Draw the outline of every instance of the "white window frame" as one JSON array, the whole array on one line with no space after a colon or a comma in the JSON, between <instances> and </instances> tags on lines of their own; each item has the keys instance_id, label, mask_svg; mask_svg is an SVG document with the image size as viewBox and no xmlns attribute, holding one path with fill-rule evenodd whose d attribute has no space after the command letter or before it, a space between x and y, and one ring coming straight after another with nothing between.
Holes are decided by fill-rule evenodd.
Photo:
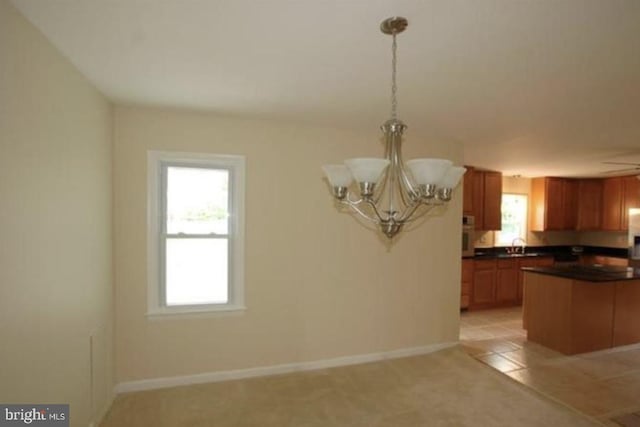
<instances>
[{"instance_id":1,"label":"white window frame","mask_svg":"<svg viewBox=\"0 0 640 427\"><path fill-rule=\"evenodd\" d=\"M147 315L152 316L244 310L244 249L245 157L237 155L226 155L199 153L149 151L147 158L148 167L147 230ZM198 167L229 170L229 179L230 194L229 229L228 235L229 251L228 288L229 296L228 303L218 304L210 304L167 306L163 297L165 293L163 276L164 266L164 255L162 251L163 216L166 193L166 182L163 182L163 169L168 166Z\"/></svg>"}]
</instances>

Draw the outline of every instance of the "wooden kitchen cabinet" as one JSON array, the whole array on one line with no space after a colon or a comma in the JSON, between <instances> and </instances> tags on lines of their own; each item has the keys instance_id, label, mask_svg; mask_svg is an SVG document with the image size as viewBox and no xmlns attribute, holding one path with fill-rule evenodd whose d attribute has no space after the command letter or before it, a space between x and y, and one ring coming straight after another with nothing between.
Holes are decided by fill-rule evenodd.
<instances>
[{"instance_id":1,"label":"wooden kitchen cabinet","mask_svg":"<svg viewBox=\"0 0 640 427\"><path fill-rule=\"evenodd\" d=\"M599 230L602 225L602 207L603 183L603 179L580 179L579 184L578 213L578 219L577 230Z\"/></svg>"},{"instance_id":2,"label":"wooden kitchen cabinet","mask_svg":"<svg viewBox=\"0 0 640 427\"><path fill-rule=\"evenodd\" d=\"M531 200L529 220L530 231L572 230L576 228L577 220L578 190L578 181L572 179L549 177L532 179Z\"/></svg>"},{"instance_id":3,"label":"wooden kitchen cabinet","mask_svg":"<svg viewBox=\"0 0 640 427\"><path fill-rule=\"evenodd\" d=\"M518 299L518 276L517 259L499 259L497 263L496 288L496 302L501 303L517 303Z\"/></svg>"},{"instance_id":4,"label":"wooden kitchen cabinet","mask_svg":"<svg viewBox=\"0 0 640 427\"><path fill-rule=\"evenodd\" d=\"M578 216L578 209L577 209L579 197L579 180L573 179L565 179L563 182L563 203L562 208L564 215L564 230L574 230L577 228Z\"/></svg>"},{"instance_id":5,"label":"wooden kitchen cabinet","mask_svg":"<svg viewBox=\"0 0 640 427\"><path fill-rule=\"evenodd\" d=\"M600 255L581 255L579 263L582 265L594 265L619 266L628 266L630 261L626 258L615 257Z\"/></svg>"},{"instance_id":6,"label":"wooden kitchen cabinet","mask_svg":"<svg viewBox=\"0 0 640 427\"><path fill-rule=\"evenodd\" d=\"M475 218L475 230L500 230L502 221L501 216L502 186L502 175L500 172L486 171L475 169L470 177L472 194L468 202L472 207L472 214Z\"/></svg>"},{"instance_id":7,"label":"wooden kitchen cabinet","mask_svg":"<svg viewBox=\"0 0 640 427\"><path fill-rule=\"evenodd\" d=\"M531 231L571 230L600 231L626 231L628 227L628 211L632 208L640 208L640 180L635 175L602 179L577 179L546 177L532 179L529 218L529 227Z\"/></svg>"},{"instance_id":8,"label":"wooden kitchen cabinet","mask_svg":"<svg viewBox=\"0 0 640 427\"><path fill-rule=\"evenodd\" d=\"M640 180L635 175L629 176L607 178L602 180L602 211L601 230L606 231L627 231L628 227L628 211L632 208L640 208Z\"/></svg>"},{"instance_id":9,"label":"wooden kitchen cabinet","mask_svg":"<svg viewBox=\"0 0 640 427\"><path fill-rule=\"evenodd\" d=\"M464 166L467 170L463 177L463 215L474 215L473 197L474 173L475 173L474 168L469 166Z\"/></svg>"},{"instance_id":10,"label":"wooden kitchen cabinet","mask_svg":"<svg viewBox=\"0 0 640 427\"><path fill-rule=\"evenodd\" d=\"M640 287L638 282L630 281L622 281L616 283L615 310L614 316L613 341L612 346L628 345L640 342L640 317L637 313L640 306Z\"/></svg>"},{"instance_id":11,"label":"wooden kitchen cabinet","mask_svg":"<svg viewBox=\"0 0 640 427\"><path fill-rule=\"evenodd\" d=\"M471 177L472 185L471 183L472 191L471 201L473 209L472 214L475 219L475 230L483 230L484 224L484 175L482 171L475 170Z\"/></svg>"},{"instance_id":12,"label":"wooden kitchen cabinet","mask_svg":"<svg viewBox=\"0 0 640 427\"><path fill-rule=\"evenodd\" d=\"M497 261L493 259L491 260L474 260L474 266L471 305L472 308L479 308L491 306L495 303L496 273L497 267Z\"/></svg>"},{"instance_id":13,"label":"wooden kitchen cabinet","mask_svg":"<svg viewBox=\"0 0 640 427\"><path fill-rule=\"evenodd\" d=\"M624 203L623 192L623 181L621 177L614 177L601 180L603 181L602 191L602 222L601 229L607 231L618 231L622 230L622 221L623 223L622 212Z\"/></svg>"},{"instance_id":14,"label":"wooden kitchen cabinet","mask_svg":"<svg viewBox=\"0 0 640 427\"><path fill-rule=\"evenodd\" d=\"M461 303L460 308L468 308L470 304L472 288L473 288L474 261L473 259L472 259L463 259L462 262L461 287Z\"/></svg>"},{"instance_id":15,"label":"wooden kitchen cabinet","mask_svg":"<svg viewBox=\"0 0 640 427\"><path fill-rule=\"evenodd\" d=\"M605 231L627 231L628 227L628 210L632 208L640 208L640 180L634 175L603 179L602 200L602 220L601 229Z\"/></svg>"},{"instance_id":16,"label":"wooden kitchen cabinet","mask_svg":"<svg viewBox=\"0 0 640 427\"><path fill-rule=\"evenodd\" d=\"M535 258L536 260L536 266L541 267L549 266L553 266L555 261L553 257L551 256L547 256L545 257L541 257Z\"/></svg>"},{"instance_id":17,"label":"wooden kitchen cabinet","mask_svg":"<svg viewBox=\"0 0 640 427\"><path fill-rule=\"evenodd\" d=\"M502 220L501 206L502 198L502 174L498 172L484 172L485 179L484 186L484 230L501 230Z\"/></svg>"},{"instance_id":18,"label":"wooden kitchen cabinet","mask_svg":"<svg viewBox=\"0 0 640 427\"><path fill-rule=\"evenodd\" d=\"M628 228L628 211L632 208L640 208L640 181L635 174L632 176L628 176L622 177L623 195L623 203L621 225L621 229L625 232Z\"/></svg>"}]
</instances>

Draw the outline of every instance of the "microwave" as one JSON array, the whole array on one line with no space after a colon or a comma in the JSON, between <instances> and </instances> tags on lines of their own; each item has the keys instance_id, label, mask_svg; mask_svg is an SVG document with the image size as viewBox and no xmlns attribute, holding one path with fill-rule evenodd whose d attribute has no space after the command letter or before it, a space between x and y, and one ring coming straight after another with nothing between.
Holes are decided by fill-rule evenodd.
<instances>
[{"instance_id":1,"label":"microwave","mask_svg":"<svg viewBox=\"0 0 640 427\"><path fill-rule=\"evenodd\" d=\"M475 249L474 245L475 241L474 231L475 227L475 217L468 215L463 215L462 220L462 256L465 257L470 256L474 256Z\"/></svg>"}]
</instances>

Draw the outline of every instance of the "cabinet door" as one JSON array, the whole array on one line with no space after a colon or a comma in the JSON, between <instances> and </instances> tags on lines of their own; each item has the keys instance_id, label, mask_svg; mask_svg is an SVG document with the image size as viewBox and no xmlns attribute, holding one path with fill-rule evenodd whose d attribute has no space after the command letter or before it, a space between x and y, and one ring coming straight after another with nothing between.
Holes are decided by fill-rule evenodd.
<instances>
[{"instance_id":1,"label":"cabinet door","mask_svg":"<svg viewBox=\"0 0 640 427\"><path fill-rule=\"evenodd\" d=\"M474 266L474 261L471 259L463 259L462 262L462 268L461 281L464 282L472 282L473 278Z\"/></svg>"},{"instance_id":2,"label":"cabinet door","mask_svg":"<svg viewBox=\"0 0 640 427\"><path fill-rule=\"evenodd\" d=\"M634 174L634 176L623 177L623 194L624 192L623 209L621 223L621 230L628 230L628 211L632 208L640 208L640 181Z\"/></svg>"},{"instance_id":3,"label":"cabinet door","mask_svg":"<svg viewBox=\"0 0 640 427\"><path fill-rule=\"evenodd\" d=\"M535 265L539 267L553 266L554 264L554 258L550 256L548 257L539 257L535 259Z\"/></svg>"},{"instance_id":4,"label":"cabinet door","mask_svg":"<svg viewBox=\"0 0 640 427\"><path fill-rule=\"evenodd\" d=\"M602 195L603 184L601 179L582 179L579 184L578 222L578 230L599 230L601 227Z\"/></svg>"},{"instance_id":5,"label":"cabinet door","mask_svg":"<svg viewBox=\"0 0 640 427\"><path fill-rule=\"evenodd\" d=\"M468 308L473 285L473 281L474 261L471 259L463 259L462 262L461 287L461 308Z\"/></svg>"},{"instance_id":6,"label":"cabinet door","mask_svg":"<svg viewBox=\"0 0 640 427\"><path fill-rule=\"evenodd\" d=\"M484 225L484 172L478 171L474 171L472 178L472 198L473 214L475 218L475 230L485 230Z\"/></svg>"},{"instance_id":7,"label":"cabinet door","mask_svg":"<svg viewBox=\"0 0 640 427\"><path fill-rule=\"evenodd\" d=\"M572 179L563 179L563 201L564 225L563 230L576 230L578 219L578 208L579 186L579 181Z\"/></svg>"},{"instance_id":8,"label":"cabinet door","mask_svg":"<svg viewBox=\"0 0 640 427\"><path fill-rule=\"evenodd\" d=\"M621 229L622 223L623 189L623 184L622 179L618 177L608 178L603 180L602 207L602 229L608 231L617 231Z\"/></svg>"},{"instance_id":9,"label":"cabinet door","mask_svg":"<svg viewBox=\"0 0 640 427\"><path fill-rule=\"evenodd\" d=\"M502 190L502 174L498 172L484 172L484 220L484 230L501 230L501 224L502 216L501 212Z\"/></svg>"},{"instance_id":10,"label":"cabinet door","mask_svg":"<svg viewBox=\"0 0 640 427\"><path fill-rule=\"evenodd\" d=\"M480 304L493 303L495 300L495 286L496 274L495 270L476 270L474 273L473 287L472 300L473 304Z\"/></svg>"},{"instance_id":11,"label":"cabinet door","mask_svg":"<svg viewBox=\"0 0 640 427\"><path fill-rule=\"evenodd\" d=\"M517 263L515 259L508 260L499 260L496 279L496 302L516 302L518 298L518 274Z\"/></svg>"},{"instance_id":12,"label":"cabinet door","mask_svg":"<svg viewBox=\"0 0 640 427\"><path fill-rule=\"evenodd\" d=\"M473 202L473 197L474 191L473 184L473 178L474 172L473 167L465 166L467 170L463 177L463 213L466 215L474 215Z\"/></svg>"},{"instance_id":13,"label":"cabinet door","mask_svg":"<svg viewBox=\"0 0 640 427\"><path fill-rule=\"evenodd\" d=\"M494 258L493 260L474 260L474 267L472 293L472 305L490 304L495 302L495 293L496 271L497 262Z\"/></svg>"},{"instance_id":14,"label":"cabinet door","mask_svg":"<svg viewBox=\"0 0 640 427\"><path fill-rule=\"evenodd\" d=\"M560 178L547 178L545 184L546 195L545 216L545 230L563 230L565 226L565 219L563 198L564 188L564 180Z\"/></svg>"}]
</instances>

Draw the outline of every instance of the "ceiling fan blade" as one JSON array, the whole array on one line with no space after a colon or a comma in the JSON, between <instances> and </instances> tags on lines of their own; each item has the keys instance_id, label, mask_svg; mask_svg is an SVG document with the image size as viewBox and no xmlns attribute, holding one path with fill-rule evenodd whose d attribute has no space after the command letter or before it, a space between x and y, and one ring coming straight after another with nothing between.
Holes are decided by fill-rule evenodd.
<instances>
[{"instance_id":1,"label":"ceiling fan blade","mask_svg":"<svg viewBox=\"0 0 640 427\"><path fill-rule=\"evenodd\" d=\"M615 170L610 170L602 172L600 173L603 174L623 174L627 172L639 171L640 169L640 167L636 167L632 168L628 168Z\"/></svg>"},{"instance_id":2,"label":"ceiling fan blade","mask_svg":"<svg viewBox=\"0 0 640 427\"><path fill-rule=\"evenodd\" d=\"M621 165L631 165L640 167L640 163L624 162L615 162L603 161L602 164Z\"/></svg>"}]
</instances>

